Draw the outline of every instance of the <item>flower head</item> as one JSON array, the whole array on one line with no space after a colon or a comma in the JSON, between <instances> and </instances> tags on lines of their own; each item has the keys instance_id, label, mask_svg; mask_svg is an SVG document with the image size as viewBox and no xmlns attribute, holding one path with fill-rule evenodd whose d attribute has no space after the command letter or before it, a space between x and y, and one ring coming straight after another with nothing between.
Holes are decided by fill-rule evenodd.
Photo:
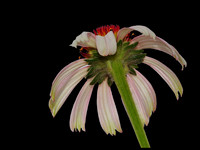
<instances>
[{"instance_id":1,"label":"flower head","mask_svg":"<svg viewBox=\"0 0 200 150\"><path fill-rule=\"evenodd\" d=\"M161 51L172 56L181 64L183 69L187 64L183 57L178 52L174 47L162 39L156 36L155 33L145 26L133 26L120 29L120 26L108 25L96 29L91 32L84 32L77 36L71 45L76 48L81 46L80 53L85 58L74 61L61 70L53 82L50 97L49 106L53 116L55 116L75 86L85 77L87 80L76 98L76 100L72 109L70 120L70 129L72 130L85 131L85 125L87 110L94 85L98 83L97 100L97 109L100 123L104 131L108 134L115 135L117 130L118 132L122 132L116 106L111 91L111 86L114 82L117 86L128 114L131 114L130 107L135 106L140 121L143 126L148 125L150 116L156 109L156 94L150 82L137 70L142 62L154 69L167 83L174 93L177 99L179 99L179 92L182 97L183 91L181 83L173 71L159 61L147 56L144 52L145 49L152 49ZM132 94L126 93L129 97L123 94L123 88L127 89ZM140 32L142 34L136 37L134 31ZM126 99L129 99L133 102L127 103Z\"/></svg>"}]
</instances>

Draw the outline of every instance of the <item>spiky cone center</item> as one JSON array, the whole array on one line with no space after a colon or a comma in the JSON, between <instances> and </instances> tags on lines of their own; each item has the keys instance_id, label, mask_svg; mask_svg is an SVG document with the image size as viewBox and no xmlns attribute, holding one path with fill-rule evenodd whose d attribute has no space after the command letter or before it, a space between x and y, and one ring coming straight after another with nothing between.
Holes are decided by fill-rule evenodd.
<instances>
[{"instance_id":1,"label":"spiky cone center","mask_svg":"<svg viewBox=\"0 0 200 150\"><path fill-rule=\"evenodd\" d=\"M138 68L138 65L143 62L144 58L146 55L143 50L138 50L134 48L137 46L138 42L131 44L127 41L124 41L120 40L117 44L117 52L113 55L106 56L102 56L99 54L97 50L90 50L90 57L85 59L85 60L90 66L90 67L86 76L87 79L92 78L94 78L93 79L90 84L93 85L98 83L99 84L100 84L107 78L108 85L110 86L113 84L114 80L112 76L111 70L109 65L110 63L108 62L116 61L121 62L125 71L126 74L129 73L136 75L135 69Z\"/></svg>"}]
</instances>

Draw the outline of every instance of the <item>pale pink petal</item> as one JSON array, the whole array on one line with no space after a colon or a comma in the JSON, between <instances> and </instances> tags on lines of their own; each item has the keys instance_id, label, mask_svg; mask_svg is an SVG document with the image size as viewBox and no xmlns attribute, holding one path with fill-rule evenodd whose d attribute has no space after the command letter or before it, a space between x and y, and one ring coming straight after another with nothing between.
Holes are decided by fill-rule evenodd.
<instances>
[{"instance_id":1,"label":"pale pink petal","mask_svg":"<svg viewBox=\"0 0 200 150\"><path fill-rule=\"evenodd\" d=\"M96 38L96 44L98 52L101 56L108 56L109 52L107 49L106 41L104 36L97 35Z\"/></svg>"},{"instance_id":2,"label":"pale pink petal","mask_svg":"<svg viewBox=\"0 0 200 150\"><path fill-rule=\"evenodd\" d=\"M95 35L93 33L89 32L84 32L82 33L78 36L76 38L70 46L77 48L77 46L88 47L96 48L96 42Z\"/></svg>"},{"instance_id":3,"label":"pale pink petal","mask_svg":"<svg viewBox=\"0 0 200 150\"><path fill-rule=\"evenodd\" d=\"M123 40L126 35L132 31L134 30L130 28L125 28L127 27L120 29L117 34L117 42L120 42L118 41Z\"/></svg>"},{"instance_id":4,"label":"pale pink petal","mask_svg":"<svg viewBox=\"0 0 200 150\"><path fill-rule=\"evenodd\" d=\"M116 53L117 49L117 45L115 36L113 32L112 31L108 32L105 36L105 39L108 52L109 50L109 55L114 55Z\"/></svg>"},{"instance_id":5,"label":"pale pink petal","mask_svg":"<svg viewBox=\"0 0 200 150\"><path fill-rule=\"evenodd\" d=\"M153 107L152 101L148 99L151 97L148 97L149 95L146 90L145 88L138 79L137 76L134 76L130 74L129 75L132 79L134 83L135 89L136 87L140 95L140 101L143 101L143 103L147 113L147 117L150 117L152 113Z\"/></svg>"},{"instance_id":6,"label":"pale pink petal","mask_svg":"<svg viewBox=\"0 0 200 150\"><path fill-rule=\"evenodd\" d=\"M144 59L143 63L147 64L148 65L154 69L165 81L167 83L174 93L178 101L179 97L179 96L178 91L182 97L183 91L183 89L181 84L179 80L175 74L166 66L157 60L146 56Z\"/></svg>"},{"instance_id":7,"label":"pale pink petal","mask_svg":"<svg viewBox=\"0 0 200 150\"><path fill-rule=\"evenodd\" d=\"M122 28L122 29L118 31L117 38L117 43L119 40L123 40L126 35L132 31L136 30L137 31L141 33L145 36L149 36L153 38L153 40L156 36L155 33L148 28L144 26L138 25L136 26L132 26L128 28Z\"/></svg>"},{"instance_id":8,"label":"pale pink petal","mask_svg":"<svg viewBox=\"0 0 200 150\"><path fill-rule=\"evenodd\" d=\"M117 111L112 94L111 90L107 83L107 79L103 81L103 83L98 86L97 99L97 106L98 114L100 122L101 125L103 129L107 134L116 135L116 131L115 130L119 131L117 132L122 132L118 115Z\"/></svg>"},{"instance_id":9,"label":"pale pink petal","mask_svg":"<svg viewBox=\"0 0 200 150\"><path fill-rule=\"evenodd\" d=\"M182 65L182 69L187 66L187 64L185 60L184 59L173 46L169 44L165 41L162 39L158 37L155 37L155 39L151 38L153 37L141 35L136 37L129 43L132 44L136 42L140 42L139 43L135 49L152 49L159 50L168 54L172 56Z\"/></svg>"},{"instance_id":10,"label":"pale pink petal","mask_svg":"<svg viewBox=\"0 0 200 150\"><path fill-rule=\"evenodd\" d=\"M137 110L140 118L143 125L148 125L149 121L150 114L149 113L149 108L150 110L148 103L147 105L147 100L146 102L145 97L140 88L138 88L138 86L134 80L131 76L132 76L131 74L127 74L127 79L133 99Z\"/></svg>"},{"instance_id":11,"label":"pale pink petal","mask_svg":"<svg viewBox=\"0 0 200 150\"><path fill-rule=\"evenodd\" d=\"M90 67L88 66L85 66L81 67L82 68L76 70L74 74L64 86L64 88L62 88L62 89L56 96L52 96L49 102L49 106L53 116L55 116L63 104L64 103L71 92L80 81L86 76L88 68Z\"/></svg>"},{"instance_id":12,"label":"pale pink petal","mask_svg":"<svg viewBox=\"0 0 200 150\"><path fill-rule=\"evenodd\" d=\"M139 81L137 82L141 82L142 87L147 90L148 93L147 93L149 96L150 100L153 104L153 111L157 110L156 109L157 104L156 95L154 90L151 84L140 72L135 69L137 76L133 76L136 77Z\"/></svg>"},{"instance_id":13,"label":"pale pink petal","mask_svg":"<svg viewBox=\"0 0 200 150\"><path fill-rule=\"evenodd\" d=\"M83 60L85 59L80 59L78 60L73 62L68 65L61 70L56 77L53 82L52 85L50 96L52 97L56 97L56 95L60 95L59 94L63 89L68 82L71 77L76 73L76 70L88 64L87 63L87 62Z\"/></svg>"},{"instance_id":14,"label":"pale pink petal","mask_svg":"<svg viewBox=\"0 0 200 150\"><path fill-rule=\"evenodd\" d=\"M89 102L92 92L94 85L90 85L92 79L88 79L82 88L77 97L72 110L70 118L70 129L73 131L77 129L80 133L81 129L84 131L85 131L85 124L87 111Z\"/></svg>"},{"instance_id":15,"label":"pale pink petal","mask_svg":"<svg viewBox=\"0 0 200 150\"><path fill-rule=\"evenodd\" d=\"M135 84L135 86L138 90L141 96L141 99L140 100L144 102L145 110L146 108L148 119L151 115L153 110L154 112L156 108L156 103L155 105L156 100L155 97L155 93L151 85L146 79L144 80L143 76L137 71L136 70L137 75L136 76L129 74L129 77L131 77L134 83L131 84Z\"/></svg>"},{"instance_id":16,"label":"pale pink petal","mask_svg":"<svg viewBox=\"0 0 200 150\"><path fill-rule=\"evenodd\" d=\"M154 32L152 31L147 27L139 25L135 26L128 27L130 28L137 31L141 33L145 36L149 36L153 38L153 40L156 36Z\"/></svg>"}]
</instances>

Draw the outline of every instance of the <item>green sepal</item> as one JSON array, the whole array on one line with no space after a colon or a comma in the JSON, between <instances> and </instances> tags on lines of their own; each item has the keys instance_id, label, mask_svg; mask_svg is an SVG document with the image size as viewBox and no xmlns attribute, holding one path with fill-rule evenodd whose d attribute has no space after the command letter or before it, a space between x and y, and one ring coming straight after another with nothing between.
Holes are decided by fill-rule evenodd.
<instances>
[{"instance_id":1,"label":"green sepal","mask_svg":"<svg viewBox=\"0 0 200 150\"><path fill-rule=\"evenodd\" d=\"M86 76L86 79L88 79L95 76L96 73L94 68L92 67L91 66L88 70L88 72Z\"/></svg>"},{"instance_id":2,"label":"green sepal","mask_svg":"<svg viewBox=\"0 0 200 150\"><path fill-rule=\"evenodd\" d=\"M138 42L134 42L136 43L129 45L124 48L125 51L133 49L138 45Z\"/></svg>"},{"instance_id":3,"label":"green sepal","mask_svg":"<svg viewBox=\"0 0 200 150\"><path fill-rule=\"evenodd\" d=\"M99 74L95 76L95 78L91 81L90 85L94 85L98 82L99 76Z\"/></svg>"},{"instance_id":4,"label":"green sepal","mask_svg":"<svg viewBox=\"0 0 200 150\"><path fill-rule=\"evenodd\" d=\"M123 43L121 39L117 44L117 48L121 48L121 47Z\"/></svg>"},{"instance_id":5,"label":"green sepal","mask_svg":"<svg viewBox=\"0 0 200 150\"><path fill-rule=\"evenodd\" d=\"M90 85L95 85L97 83L101 84L103 82L106 77L106 73L104 72L99 72L94 78L91 82Z\"/></svg>"},{"instance_id":6,"label":"green sepal","mask_svg":"<svg viewBox=\"0 0 200 150\"><path fill-rule=\"evenodd\" d=\"M132 60L128 62L128 64L133 65L137 65L143 62L144 59L134 59L136 60Z\"/></svg>"},{"instance_id":7,"label":"green sepal","mask_svg":"<svg viewBox=\"0 0 200 150\"><path fill-rule=\"evenodd\" d=\"M128 61L139 59L143 59L146 55L146 53L140 53L142 54L137 54L129 56L130 57L125 60Z\"/></svg>"},{"instance_id":8,"label":"green sepal","mask_svg":"<svg viewBox=\"0 0 200 150\"><path fill-rule=\"evenodd\" d=\"M98 52L97 50L92 50L94 51L91 51L93 57L101 57Z\"/></svg>"},{"instance_id":9,"label":"green sepal","mask_svg":"<svg viewBox=\"0 0 200 150\"><path fill-rule=\"evenodd\" d=\"M89 67L87 71L89 72L95 68L91 67L93 66Z\"/></svg>"},{"instance_id":10,"label":"green sepal","mask_svg":"<svg viewBox=\"0 0 200 150\"><path fill-rule=\"evenodd\" d=\"M134 64L129 64L129 66L136 69L139 68L138 65Z\"/></svg>"},{"instance_id":11,"label":"green sepal","mask_svg":"<svg viewBox=\"0 0 200 150\"><path fill-rule=\"evenodd\" d=\"M84 60L89 64L89 65L95 62L99 61L99 58L88 58Z\"/></svg>"},{"instance_id":12,"label":"green sepal","mask_svg":"<svg viewBox=\"0 0 200 150\"><path fill-rule=\"evenodd\" d=\"M131 75L136 75L136 73L134 69L130 66L128 66L129 70L129 73L133 74Z\"/></svg>"},{"instance_id":13,"label":"green sepal","mask_svg":"<svg viewBox=\"0 0 200 150\"><path fill-rule=\"evenodd\" d=\"M136 54L139 54L144 52L144 50L132 50L128 52L130 53L128 54L134 54L132 55Z\"/></svg>"},{"instance_id":14,"label":"green sepal","mask_svg":"<svg viewBox=\"0 0 200 150\"><path fill-rule=\"evenodd\" d=\"M125 42L124 41L123 46L124 48L128 46L130 43L129 41Z\"/></svg>"},{"instance_id":15,"label":"green sepal","mask_svg":"<svg viewBox=\"0 0 200 150\"><path fill-rule=\"evenodd\" d=\"M110 87L111 87L113 83L113 79L110 77L109 76L107 82Z\"/></svg>"},{"instance_id":16,"label":"green sepal","mask_svg":"<svg viewBox=\"0 0 200 150\"><path fill-rule=\"evenodd\" d=\"M100 84L105 80L106 76L105 72L104 74L103 74L99 77L98 84Z\"/></svg>"}]
</instances>

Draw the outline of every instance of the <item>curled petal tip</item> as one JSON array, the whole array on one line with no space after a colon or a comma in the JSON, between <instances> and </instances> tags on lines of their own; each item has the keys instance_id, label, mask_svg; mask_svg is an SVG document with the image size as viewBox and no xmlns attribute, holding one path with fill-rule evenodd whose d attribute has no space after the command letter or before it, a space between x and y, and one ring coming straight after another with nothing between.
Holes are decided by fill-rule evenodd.
<instances>
[{"instance_id":1,"label":"curled petal tip","mask_svg":"<svg viewBox=\"0 0 200 150\"><path fill-rule=\"evenodd\" d=\"M181 71L182 71L187 67L187 63L186 61L184 65L182 65L182 67Z\"/></svg>"},{"instance_id":2,"label":"curled petal tip","mask_svg":"<svg viewBox=\"0 0 200 150\"><path fill-rule=\"evenodd\" d=\"M71 128L69 129L73 132L74 132L74 128L69 127Z\"/></svg>"},{"instance_id":3,"label":"curled petal tip","mask_svg":"<svg viewBox=\"0 0 200 150\"><path fill-rule=\"evenodd\" d=\"M81 128L76 129L79 131L77 132L81 132Z\"/></svg>"},{"instance_id":4,"label":"curled petal tip","mask_svg":"<svg viewBox=\"0 0 200 150\"><path fill-rule=\"evenodd\" d=\"M70 127L70 130L73 132L81 132L82 131L86 132L85 128L79 127L77 127L73 128L75 127Z\"/></svg>"},{"instance_id":5,"label":"curled petal tip","mask_svg":"<svg viewBox=\"0 0 200 150\"><path fill-rule=\"evenodd\" d=\"M53 118L55 118L56 114L54 110L50 110Z\"/></svg>"},{"instance_id":6,"label":"curled petal tip","mask_svg":"<svg viewBox=\"0 0 200 150\"><path fill-rule=\"evenodd\" d=\"M52 105L53 101L51 98L49 101L49 108L51 113L53 117L53 119L56 115L56 114L53 108L53 103Z\"/></svg>"},{"instance_id":7,"label":"curled petal tip","mask_svg":"<svg viewBox=\"0 0 200 150\"><path fill-rule=\"evenodd\" d=\"M77 46L87 47L91 47L96 48L96 44L95 40L96 42L95 35L93 33L89 32L83 32L78 36L76 38L70 46L77 48Z\"/></svg>"},{"instance_id":8,"label":"curled petal tip","mask_svg":"<svg viewBox=\"0 0 200 150\"><path fill-rule=\"evenodd\" d=\"M116 132L115 131L112 135L111 133L112 136L116 136Z\"/></svg>"},{"instance_id":9,"label":"curled petal tip","mask_svg":"<svg viewBox=\"0 0 200 150\"><path fill-rule=\"evenodd\" d=\"M56 117L56 112L54 106L55 108L54 104L55 105L53 100L51 98L49 101L49 108L51 113L54 119L55 115Z\"/></svg>"},{"instance_id":10,"label":"curled petal tip","mask_svg":"<svg viewBox=\"0 0 200 150\"><path fill-rule=\"evenodd\" d=\"M183 88L182 91L177 91L177 95L179 96L176 97L178 102L179 98L183 96Z\"/></svg>"},{"instance_id":11,"label":"curled petal tip","mask_svg":"<svg viewBox=\"0 0 200 150\"><path fill-rule=\"evenodd\" d=\"M120 133L123 133L122 129L121 128L119 129L116 130Z\"/></svg>"},{"instance_id":12,"label":"curled petal tip","mask_svg":"<svg viewBox=\"0 0 200 150\"><path fill-rule=\"evenodd\" d=\"M55 118L56 114L56 113L52 108L51 113L53 118Z\"/></svg>"},{"instance_id":13,"label":"curled petal tip","mask_svg":"<svg viewBox=\"0 0 200 150\"><path fill-rule=\"evenodd\" d=\"M77 45L74 41L73 43L69 45L69 46L77 48Z\"/></svg>"},{"instance_id":14,"label":"curled petal tip","mask_svg":"<svg viewBox=\"0 0 200 150\"><path fill-rule=\"evenodd\" d=\"M182 62L181 61L182 69L181 68L182 72L187 66L187 63L185 59L181 56L180 57L180 58Z\"/></svg>"}]
</instances>

